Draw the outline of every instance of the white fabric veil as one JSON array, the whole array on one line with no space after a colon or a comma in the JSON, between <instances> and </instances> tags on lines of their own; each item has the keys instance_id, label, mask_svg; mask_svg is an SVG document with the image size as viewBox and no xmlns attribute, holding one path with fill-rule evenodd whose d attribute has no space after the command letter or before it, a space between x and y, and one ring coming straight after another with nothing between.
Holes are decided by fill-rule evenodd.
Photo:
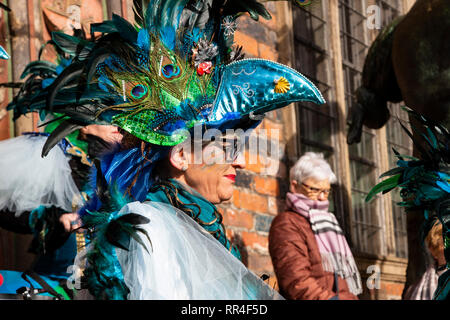
<instances>
[{"instance_id":1,"label":"white fabric veil","mask_svg":"<svg viewBox=\"0 0 450 320\"><path fill-rule=\"evenodd\" d=\"M13 212L18 216L25 211L31 211L42 205L47 207L52 205L72 213L72 205L81 205L81 197L71 175L71 169L69 165L69 159L59 147L54 147L45 158L41 157L42 148L47 138L46 136L25 135L0 141L0 210L7 209Z\"/></svg>"},{"instance_id":2,"label":"white fabric veil","mask_svg":"<svg viewBox=\"0 0 450 320\"><path fill-rule=\"evenodd\" d=\"M154 202L133 202L124 207L119 214L136 213L148 218L151 222L139 226L147 231L151 242L141 233L139 234L148 249L149 253L134 239L130 240L129 251L115 249L122 268L125 283L130 290L128 299L132 300L145 299L163 299L182 300L186 299L201 300L256 300L282 299L284 298L250 271L220 243L192 219L181 211L167 204Z\"/></svg>"}]
</instances>

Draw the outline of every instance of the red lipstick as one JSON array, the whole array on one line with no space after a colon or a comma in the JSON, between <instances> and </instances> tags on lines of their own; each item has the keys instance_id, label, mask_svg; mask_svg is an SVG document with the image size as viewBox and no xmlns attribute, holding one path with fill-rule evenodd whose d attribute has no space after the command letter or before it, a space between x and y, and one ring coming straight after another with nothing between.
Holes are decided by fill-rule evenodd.
<instances>
[{"instance_id":1,"label":"red lipstick","mask_svg":"<svg viewBox=\"0 0 450 320\"><path fill-rule=\"evenodd\" d=\"M228 174L230 175L225 175L226 178L228 178L234 182L235 182L235 179L236 175L234 174Z\"/></svg>"}]
</instances>

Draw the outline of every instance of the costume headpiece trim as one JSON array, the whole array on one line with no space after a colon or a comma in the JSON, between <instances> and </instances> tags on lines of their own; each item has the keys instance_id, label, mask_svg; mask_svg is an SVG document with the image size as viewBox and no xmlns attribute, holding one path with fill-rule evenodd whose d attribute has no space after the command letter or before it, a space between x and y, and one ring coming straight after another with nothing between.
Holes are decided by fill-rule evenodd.
<instances>
[{"instance_id":1,"label":"costume headpiece trim","mask_svg":"<svg viewBox=\"0 0 450 320\"><path fill-rule=\"evenodd\" d=\"M102 36L91 41L58 33L52 33L52 41L70 57L71 61L48 87L31 102L36 106L44 104L51 111L64 114L66 119L50 137L43 151L43 155L65 135L82 126L90 124L114 124L143 140L157 145L168 146L176 145L184 140L185 136L175 134L180 129L191 129L196 125L229 128L253 128L260 120L252 119L251 114L260 115L298 101L309 101L320 104L325 102L318 89L305 77L293 69L278 63L261 59L243 59L242 48L233 45L236 20L243 13L249 13L251 18L258 20L259 16L270 20L270 13L256 0L245 1L201 0L194 1L180 0L134 1L136 27L116 14L111 20L91 25L91 35L101 31ZM294 1L300 5L305 5L305 1Z\"/></svg>"}]
</instances>

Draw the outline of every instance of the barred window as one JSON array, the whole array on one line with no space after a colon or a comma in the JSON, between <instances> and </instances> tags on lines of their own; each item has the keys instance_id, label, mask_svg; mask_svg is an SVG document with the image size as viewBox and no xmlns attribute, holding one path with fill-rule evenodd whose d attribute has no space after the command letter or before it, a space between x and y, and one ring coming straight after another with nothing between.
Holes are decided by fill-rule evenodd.
<instances>
[{"instance_id":1,"label":"barred window","mask_svg":"<svg viewBox=\"0 0 450 320\"><path fill-rule=\"evenodd\" d=\"M299 103L300 144L302 153L309 151L323 152L335 171L338 167L339 157L336 136L338 125L338 116L335 100L335 87L330 46L330 33L328 21L328 1L321 1L307 7L293 9L296 69L303 73L318 86L328 103L319 107L311 103ZM363 128L361 143L349 146L349 156L351 180L352 217L346 220L343 207L343 194L334 194L337 215L347 234L351 229L353 249L361 253L384 254L385 242L385 218L379 197L368 203L364 202L367 194L378 181L377 178L381 172L377 165L380 161L376 141L376 131ZM347 115L355 100L355 93L361 82L362 71L367 53L374 34L377 30L368 30L366 23L366 10L368 5L375 4L381 8L381 22L383 28L398 15L401 7L400 0L389 1L381 0L339 0L339 17L345 97L345 104ZM393 206L393 212L396 247L396 256L403 257L407 253L405 217L399 214L399 207ZM395 143L399 139L395 135L388 143ZM348 225L349 220L352 224Z\"/></svg>"},{"instance_id":2,"label":"barred window","mask_svg":"<svg viewBox=\"0 0 450 320\"><path fill-rule=\"evenodd\" d=\"M397 158L392 151L392 147L401 154L412 155L412 141L401 127L400 122L410 130L407 113L399 107L401 106L392 104L390 107L391 117L387 124L387 137L389 157L389 163L391 167L396 167ZM404 209L396 204L401 201L400 193L399 189L391 191L395 242L395 256L403 258L407 258L408 251L407 244L407 234L406 213Z\"/></svg>"},{"instance_id":3,"label":"barred window","mask_svg":"<svg viewBox=\"0 0 450 320\"><path fill-rule=\"evenodd\" d=\"M349 146L352 189L352 226L353 244L358 252L378 254L381 250L381 244L383 225L382 216L378 198L369 203L364 202L369 190L377 183L377 154L375 150L375 135L373 130L363 128L361 143ZM342 51L346 106L347 114L355 100L355 93L361 82L361 74L368 48L367 32L365 22L366 2L359 0L339 0L340 32Z\"/></svg>"},{"instance_id":4,"label":"barred window","mask_svg":"<svg viewBox=\"0 0 450 320\"><path fill-rule=\"evenodd\" d=\"M319 106L308 102L299 103L298 115L299 115L300 134L301 154L310 151L323 153L326 159L330 164L334 172L338 175L337 168L336 146L335 135L337 124L336 104L330 103L335 96L329 45L329 27L327 23L328 11L328 1L321 1L307 7L300 8L296 7L293 10L295 53L295 68L315 83L324 96L328 104ZM338 203L339 191L337 190L330 199L331 210L335 211L337 218L341 221L342 209Z\"/></svg>"},{"instance_id":5,"label":"barred window","mask_svg":"<svg viewBox=\"0 0 450 320\"><path fill-rule=\"evenodd\" d=\"M295 65L296 69L306 76L316 84L327 102L332 98L333 92L333 86L330 74L331 64L328 46L328 37L326 15L326 3L322 2L306 8L296 8L293 10L294 18L294 33L296 58ZM328 158L332 156L334 150L333 145L333 135L336 125L336 114L335 109L332 105L328 104L319 107L312 103L304 102L299 105L300 111L300 128L302 152L311 151L324 152Z\"/></svg>"},{"instance_id":6,"label":"barred window","mask_svg":"<svg viewBox=\"0 0 450 320\"><path fill-rule=\"evenodd\" d=\"M401 127L400 121L409 128L408 116L406 112L401 109L401 104L389 104L391 117L386 126L389 161L390 167L395 167L397 160L392 150L393 147L401 154L412 155L412 141L407 135ZM395 245L395 256L403 258L407 258L408 251L406 214L404 209L396 204L401 200L399 189L391 191L393 221ZM398 0L384 1L386 0L377 0L376 3L381 9L382 19L382 27L386 26L397 17L399 16L402 9L402 3Z\"/></svg>"}]
</instances>

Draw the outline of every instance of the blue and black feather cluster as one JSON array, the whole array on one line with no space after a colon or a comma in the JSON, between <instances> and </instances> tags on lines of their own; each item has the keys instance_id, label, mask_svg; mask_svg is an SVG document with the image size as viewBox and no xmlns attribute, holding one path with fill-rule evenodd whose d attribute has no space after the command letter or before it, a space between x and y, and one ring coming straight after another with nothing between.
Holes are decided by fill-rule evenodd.
<instances>
[{"instance_id":1,"label":"blue and black feather cluster","mask_svg":"<svg viewBox=\"0 0 450 320\"><path fill-rule=\"evenodd\" d=\"M415 146L420 153L420 158L399 154L394 148L393 151L398 159L396 167L383 174L381 177L389 177L375 186L368 194L366 201L370 201L377 193L386 193L396 188L401 190L402 201L398 205L423 211L425 216L425 223L422 229L422 233L426 234L435 219L439 219L443 227L444 254L448 267L450 267L450 150L450 135L447 128L423 116L412 110L404 108L420 125L424 130L412 126L413 131L418 135L414 136L402 123L402 128L412 140ZM444 300L450 298L450 270L440 276L438 286L433 299ZM416 136L422 138L421 142Z\"/></svg>"},{"instance_id":2,"label":"blue and black feather cluster","mask_svg":"<svg viewBox=\"0 0 450 320\"><path fill-rule=\"evenodd\" d=\"M148 251L149 251L139 235L139 233L145 236L151 245L151 241L149 236L144 229L138 226L151 222L148 218L132 213L120 215L119 210L130 201L118 190L116 185L108 185L102 171L100 162L96 159L95 163L96 169L96 193L94 199L96 199L94 210L85 209L85 213L82 217L83 227L89 230L90 234L89 238L92 240L90 244L91 248L86 255L87 261L87 266L84 272L83 280L89 290L98 299L119 300L126 299L129 291L123 279L122 271L115 252L116 248L128 250L130 239L134 239Z\"/></svg>"}]
</instances>

